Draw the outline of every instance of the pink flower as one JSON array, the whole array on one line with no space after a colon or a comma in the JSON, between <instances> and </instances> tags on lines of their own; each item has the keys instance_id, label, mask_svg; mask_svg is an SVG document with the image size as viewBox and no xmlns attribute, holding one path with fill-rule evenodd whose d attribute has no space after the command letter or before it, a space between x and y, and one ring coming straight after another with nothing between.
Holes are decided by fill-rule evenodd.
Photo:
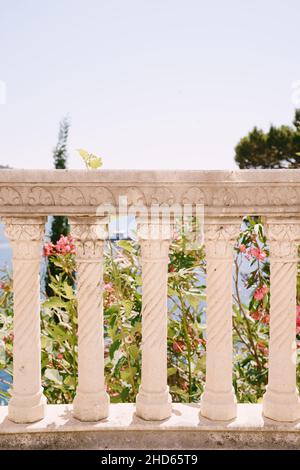
<instances>
[{"instance_id":1,"label":"pink flower","mask_svg":"<svg viewBox=\"0 0 300 470\"><path fill-rule=\"evenodd\" d=\"M114 289L111 283L105 283L103 287L106 292L110 293L114 291Z\"/></svg>"},{"instance_id":2,"label":"pink flower","mask_svg":"<svg viewBox=\"0 0 300 470\"><path fill-rule=\"evenodd\" d=\"M64 354L60 353L57 355L57 359L63 359L63 355Z\"/></svg>"},{"instance_id":3,"label":"pink flower","mask_svg":"<svg viewBox=\"0 0 300 470\"><path fill-rule=\"evenodd\" d=\"M266 257L266 253L262 250L260 248L252 247L254 248L250 248L249 253L251 255L257 259L257 260L261 260L263 261Z\"/></svg>"},{"instance_id":4,"label":"pink flower","mask_svg":"<svg viewBox=\"0 0 300 470\"><path fill-rule=\"evenodd\" d=\"M261 316L261 314L257 311L252 311L254 312L250 312L250 316L255 320L260 320Z\"/></svg>"},{"instance_id":5,"label":"pink flower","mask_svg":"<svg viewBox=\"0 0 300 470\"><path fill-rule=\"evenodd\" d=\"M184 347L184 343L180 341L174 341L172 346L174 351L174 352L181 353L183 352Z\"/></svg>"},{"instance_id":6,"label":"pink flower","mask_svg":"<svg viewBox=\"0 0 300 470\"><path fill-rule=\"evenodd\" d=\"M269 324L270 319L270 315L269 314L265 314L262 318L262 323L267 324Z\"/></svg>"},{"instance_id":7,"label":"pink flower","mask_svg":"<svg viewBox=\"0 0 300 470\"><path fill-rule=\"evenodd\" d=\"M69 254L67 253L74 254L75 254L75 246L73 240L73 239L70 235L66 236L61 235L60 239L57 242L55 246L57 253L64 255Z\"/></svg>"},{"instance_id":8,"label":"pink flower","mask_svg":"<svg viewBox=\"0 0 300 470\"><path fill-rule=\"evenodd\" d=\"M267 286L264 286L260 287L255 290L254 297L255 300L262 300L267 293L268 293L269 289Z\"/></svg>"},{"instance_id":9,"label":"pink flower","mask_svg":"<svg viewBox=\"0 0 300 470\"><path fill-rule=\"evenodd\" d=\"M262 342L258 342L257 345L258 348L265 356L268 355L268 349L264 343Z\"/></svg>"},{"instance_id":10,"label":"pink flower","mask_svg":"<svg viewBox=\"0 0 300 470\"><path fill-rule=\"evenodd\" d=\"M75 247L73 239L70 235L66 236L61 235L60 239L59 239L55 245L51 242L46 243L43 250L44 252L44 256L47 257L52 256L57 254L66 255L69 253L71 254L75 254Z\"/></svg>"},{"instance_id":11,"label":"pink flower","mask_svg":"<svg viewBox=\"0 0 300 470\"><path fill-rule=\"evenodd\" d=\"M43 253L45 257L48 257L54 254L55 254L55 247L52 242L48 242L48 243L44 245L43 249Z\"/></svg>"},{"instance_id":12,"label":"pink flower","mask_svg":"<svg viewBox=\"0 0 300 470\"><path fill-rule=\"evenodd\" d=\"M245 253L246 251L246 246L244 244L240 244L239 249L239 250L241 253Z\"/></svg>"}]
</instances>

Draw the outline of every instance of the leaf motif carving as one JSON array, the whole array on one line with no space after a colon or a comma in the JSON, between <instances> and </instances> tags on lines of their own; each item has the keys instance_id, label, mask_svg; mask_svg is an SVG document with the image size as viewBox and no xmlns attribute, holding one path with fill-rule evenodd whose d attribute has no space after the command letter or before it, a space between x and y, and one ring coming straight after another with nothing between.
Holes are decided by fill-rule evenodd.
<instances>
[{"instance_id":1,"label":"leaf motif carving","mask_svg":"<svg viewBox=\"0 0 300 470\"><path fill-rule=\"evenodd\" d=\"M28 196L28 201L29 205L43 205L45 206L50 205L48 206L54 205L54 200L52 195L51 192L41 187L34 187L36 188L32 188Z\"/></svg>"},{"instance_id":2,"label":"leaf motif carving","mask_svg":"<svg viewBox=\"0 0 300 470\"><path fill-rule=\"evenodd\" d=\"M18 191L14 188L10 187L1 187L0 190L0 204L3 205L22 205L22 200L21 196Z\"/></svg>"},{"instance_id":3,"label":"leaf motif carving","mask_svg":"<svg viewBox=\"0 0 300 470\"><path fill-rule=\"evenodd\" d=\"M66 187L60 192L59 196L59 200L60 204L65 205L75 206L80 205L85 205L85 201L84 197L82 193L78 188L74 187Z\"/></svg>"}]
</instances>

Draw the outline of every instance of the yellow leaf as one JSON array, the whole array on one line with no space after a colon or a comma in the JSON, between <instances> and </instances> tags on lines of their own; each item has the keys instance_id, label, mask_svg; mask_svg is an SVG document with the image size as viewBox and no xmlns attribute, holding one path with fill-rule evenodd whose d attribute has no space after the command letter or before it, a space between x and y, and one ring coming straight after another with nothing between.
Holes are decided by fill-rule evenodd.
<instances>
[{"instance_id":1,"label":"yellow leaf","mask_svg":"<svg viewBox=\"0 0 300 470\"><path fill-rule=\"evenodd\" d=\"M102 159L93 155L92 154L88 162L88 167L92 169L96 169L101 167L102 165Z\"/></svg>"},{"instance_id":2,"label":"yellow leaf","mask_svg":"<svg viewBox=\"0 0 300 470\"><path fill-rule=\"evenodd\" d=\"M85 160L89 159L90 155L89 154L86 150L82 149L77 149L77 151L81 157Z\"/></svg>"}]
</instances>

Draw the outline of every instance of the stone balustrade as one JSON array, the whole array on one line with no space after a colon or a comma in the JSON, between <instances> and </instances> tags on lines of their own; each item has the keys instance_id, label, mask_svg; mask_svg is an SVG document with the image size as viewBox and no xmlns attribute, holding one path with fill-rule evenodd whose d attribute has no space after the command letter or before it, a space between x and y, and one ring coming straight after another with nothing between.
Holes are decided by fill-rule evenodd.
<instances>
[{"instance_id":1,"label":"stone balustrade","mask_svg":"<svg viewBox=\"0 0 300 470\"><path fill-rule=\"evenodd\" d=\"M67 408L75 419L72 431L85 430L79 422L107 422L114 413L111 409L120 405L109 405L109 397L105 391L102 293L103 247L110 215L115 215L119 205L125 198L128 212L137 214L139 239L141 246L142 287L142 378L135 408L130 407L139 423L138 429L167 430L174 410L182 415L182 423L177 424L195 432L231 431L236 433L239 428L229 426L240 419L239 410L245 415L246 408L251 422L251 408L257 417L258 405L237 405L232 383L232 277L233 247L239 233L243 215L259 215L264 217L270 249L271 297L268 385L259 418L267 421L257 424L259 431L269 433L268 420L272 420L272 432L276 433L276 422L281 427L290 422L295 443L299 441L297 422L300 418L300 405L296 381L295 325L297 257L300 234L300 170L186 171L84 171L0 170L0 216L13 251L14 314L13 389L8 408L3 407L4 421L0 426L0 434L29 432L27 424L49 419L46 414L50 409L58 417L58 411L47 405L41 385L40 346L39 265L45 221L48 215L68 215L76 247L78 313L78 387L72 410ZM189 405L172 406L167 383L167 280L168 250L172 235L172 220L186 206L194 213L201 207L204 211L204 239L207 263L207 367L205 392L195 409L201 422L207 419L208 428L194 424L187 426L185 419L192 414ZM167 218L160 213L152 219L145 215L153 206L171 210L171 217ZM147 427L147 422L164 422L164 428ZM19 423L21 428L5 426L6 414L10 422ZM128 427L114 424L114 430L120 432ZM58 423L53 432L63 432ZM99 425L98 431L113 430ZM253 421L251 431L256 429Z\"/></svg>"}]
</instances>

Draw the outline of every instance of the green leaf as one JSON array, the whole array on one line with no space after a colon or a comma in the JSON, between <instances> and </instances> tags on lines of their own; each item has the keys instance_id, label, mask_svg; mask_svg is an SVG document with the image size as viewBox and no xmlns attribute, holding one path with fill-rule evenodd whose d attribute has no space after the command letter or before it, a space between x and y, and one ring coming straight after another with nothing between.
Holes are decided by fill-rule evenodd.
<instances>
[{"instance_id":1,"label":"green leaf","mask_svg":"<svg viewBox=\"0 0 300 470\"><path fill-rule=\"evenodd\" d=\"M136 344L132 344L128 349L129 353L131 357L134 361L139 357L140 351L140 350Z\"/></svg>"},{"instance_id":2,"label":"green leaf","mask_svg":"<svg viewBox=\"0 0 300 470\"><path fill-rule=\"evenodd\" d=\"M176 374L177 370L175 367L171 367L167 369L167 376L169 377Z\"/></svg>"},{"instance_id":3,"label":"green leaf","mask_svg":"<svg viewBox=\"0 0 300 470\"><path fill-rule=\"evenodd\" d=\"M53 324L52 325L47 328L49 329L47 329L50 334L56 341L65 340L67 336L67 333L61 326Z\"/></svg>"},{"instance_id":4,"label":"green leaf","mask_svg":"<svg viewBox=\"0 0 300 470\"><path fill-rule=\"evenodd\" d=\"M124 308L126 316L129 316L131 313L133 308L133 304L132 301L128 300L123 300L122 303L122 305Z\"/></svg>"},{"instance_id":5,"label":"green leaf","mask_svg":"<svg viewBox=\"0 0 300 470\"><path fill-rule=\"evenodd\" d=\"M134 250L134 246L133 248L132 243L127 240L120 240L122 241L118 241L117 245L125 250L129 252L132 252Z\"/></svg>"},{"instance_id":6,"label":"green leaf","mask_svg":"<svg viewBox=\"0 0 300 470\"><path fill-rule=\"evenodd\" d=\"M120 372L121 379L125 381L126 382L130 382L131 376L131 372L133 376L136 374L137 369L133 367L130 372L129 368L121 371Z\"/></svg>"},{"instance_id":7,"label":"green leaf","mask_svg":"<svg viewBox=\"0 0 300 470\"><path fill-rule=\"evenodd\" d=\"M75 388L76 386L76 381L74 377L69 375L65 377L64 384L69 387Z\"/></svg>"},{"instance_id":8,"label":"green leaf","mask_svg":"<svg viewBox=\"0 0 300 470\"><path fill-rule=\"evenodd\" d=\"M186 297L189 303L195 311L199 306L200 300L199 295L195 294L186 294Z\"/></svg>"},{"instance_id":9,"label":"green leaf","mask_svg":"<svg viewBox=\"0 0 300 470\"><path fill-rule=\"evenodd\" d=\"M121 340L117 339L119 340L114 341L110 346L109 349L109 355L111 360L113 359L115 351L118 350L121 344Z\"/></svg>"},{"instance_id":10,"label":"green leaf","mask_svg":"<svg viewBox=\"0 0 300 470\"><path fill-rule=\"evenodd\" d=\"M64 307L65 304L64 303L60 298L56 297L51 297L44 301L43 306L45 308L56 308L54 307L60 308Z\"/></svg>"},{"instance_id":11,"label":"green leaf","mask_svg":"<svg viewBox=\"0 0 300 470\"><path fill-rule=\"evenodd\" d=\"M63 284L66 295L66 296L68 299L72 299L75 298L75 294L73 289L72 286L70 286L67 282L63 282L65 283Z\"/></svg>"}]
</instances>

